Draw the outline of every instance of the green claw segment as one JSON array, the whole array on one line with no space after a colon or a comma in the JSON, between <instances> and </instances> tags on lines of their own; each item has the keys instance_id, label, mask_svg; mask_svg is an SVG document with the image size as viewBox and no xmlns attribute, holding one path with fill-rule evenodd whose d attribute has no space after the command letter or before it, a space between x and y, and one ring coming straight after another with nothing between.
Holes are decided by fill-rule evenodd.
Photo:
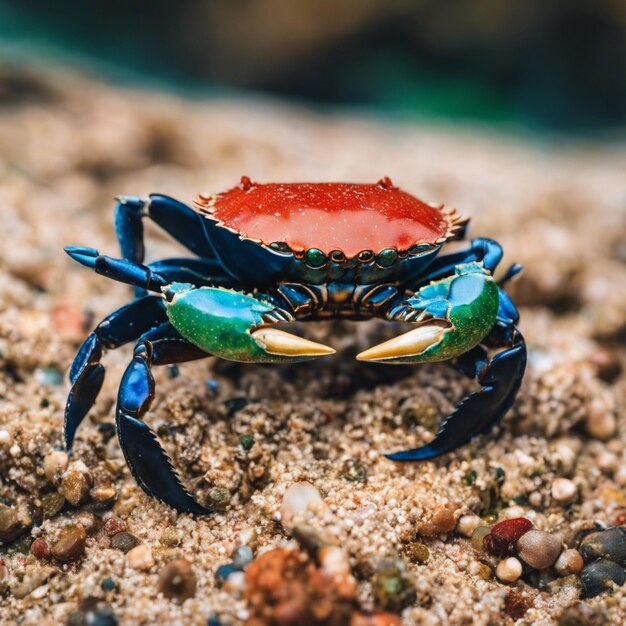
<instances>
[{"instance_id":1,"label":"green claw segment","mask_svg":"<svg viewBox=\"0 0 626 626\"><path fill-rule=\"evenodd\" d=\"M247 294L223 288L208 287L194 288L190 285L174 284L166 292L171 299L167 304L167 315L172 324L181 335L206 352L231 361L250 362L268 362L301 361L333 353L333 349L268 326L263 316L276 313L276 306Z\"/></svg>"},{"instance_id":2,"label":"green claw segment","mask_svg":"<svg viewBox=\"0 0 626 626\"><path fill-rule=\"evenodd\" d=\"M411 309L419 311L426 319L415 329L363 352L356 357L360 360L394 363L411 363L441 361L456 357L474 347L489 333L495 322L499 304L499 290L497 284L481 263L474 262L457 266L454 276L429 284L418 291L407 302Z\"/></svg>"}]
</instances>

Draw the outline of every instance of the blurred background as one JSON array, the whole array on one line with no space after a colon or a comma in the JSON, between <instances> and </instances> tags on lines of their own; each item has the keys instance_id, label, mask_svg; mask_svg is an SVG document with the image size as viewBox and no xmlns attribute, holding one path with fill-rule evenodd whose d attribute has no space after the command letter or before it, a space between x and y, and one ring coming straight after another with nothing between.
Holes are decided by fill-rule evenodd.
<instances>
[{"instance_id":1,"label":"blurred background","mask_svg":"<svg viewBox=\"0 0 626 626\"><path fill-rule=\"evenodd\" d=\"M45 58L92 68L113 80L164 86L189 94L243 90L279 95L321 106L346 105L372 109L385 115L450 120L470 120L535 130L574 133L609 133L626 122L626 1L617 0L197 0L130 2L123 0L55 0L0 0L0 58Z\"/></svg>"}]
</instances>

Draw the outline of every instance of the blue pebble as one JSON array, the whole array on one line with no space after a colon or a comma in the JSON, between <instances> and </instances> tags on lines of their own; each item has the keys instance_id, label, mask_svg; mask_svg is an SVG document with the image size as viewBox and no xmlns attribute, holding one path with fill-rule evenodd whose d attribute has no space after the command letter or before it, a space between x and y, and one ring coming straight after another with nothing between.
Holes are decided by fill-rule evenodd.
<instances>
[{"instance_id":1,"label":"blue pebble","mask_svg":"<svg viewBox=\"0 0 626 626\"><path fill-rule=\"evenodd\" d=\"M118 587L114 580L110 578L107 578L102 581L101 586L102 590L106 592L111 591L117 591Z\"/></svg>"},{"instance_id":2,"label":"blue pebble","mask_svg":"<svg viewBox=\"0 0 626 626\"><path fill-rule=\"evenodd\" d=\"M219 390L219 384L216 380L212 378L207 378L209 379L206 379L205 383L208 389L213 395L217 395L217 394Z\"/></svg>"},{"instance_id":3,"label":"blue pebble","mask_svg":"<svg viewBox=\"0 0 626 626\"><path fill-rule=\"evenodd\" d=\"M179 376L180 372L179 367L176 365L172 365L168 367L167 372L168 378L173 379L177 378Z\"/></svg>"},{"instance_id":4,"label":"blue pebble","mask_svg":"<svg viewBox=\"0 0 626 626\"><path fill-rule=\"evenodd\" d=\"M248 546L242 546L237 549L233 555L232 565L238 569L243 570L253 559L253 554L252 549Z\"/></svg>"},{"instance_id":5,"label":"blue pebble","mask_svg":"<svg viewBox=\"0 0 626 626\"><path fill-rule=\"evenodd\" d=\"M232 573L240 570L231 563L220 566L216 572L216 577L219 585L223 584L228 578Z\"/></svg>"},{"instance_id":6,"label":"blue pebble","mask_svg":"<svg viewBox=\"0 0 626 626\"><path fill-rule=\"evenodd\" d=\"M222 626L220 622L218 617L214 615L214 616L209 617L207 624L207 626Z\"/></svg>"}]
</instances>

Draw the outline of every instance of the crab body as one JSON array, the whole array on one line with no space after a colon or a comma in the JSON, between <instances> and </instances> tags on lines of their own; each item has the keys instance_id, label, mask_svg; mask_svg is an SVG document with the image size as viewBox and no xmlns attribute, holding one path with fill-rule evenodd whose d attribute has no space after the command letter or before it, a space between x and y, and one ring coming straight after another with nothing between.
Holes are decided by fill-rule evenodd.
<instances>
[{"instance_id":1,"label":"crab body","mask_svg":"<svg viewBox=\"0 0 626 626\"><path fill-rule=\"evenodd\" d=\"M197 196L192 208L162 195L120 198L116 211L115 224L123 259L110 258L90 248L66 248L71 257L101 274L135 286L137 299L104 319L80 348L69 375L73 384L66 408L66 444L70 449L76 429L94 402L103 380L102 350L136 340L134 356L121 383L117 411L117 426L120 443L133 474L146 492L183 511L207 512L182 485L154 434L142 420L155 394L151 366L214 355L234 361L265 362L301 361L334 353L333 349L278 329L275 324L342 317L357 320L375 318L412 323L414 329L357 355L358 359L383 363L412 363L447 360L480 383L483 388L460 403L433 440L423 447L388 456L394 460L425 460L453 450L498 421L513 402L525 368L526 354L523 340L516 328L518 313L501 286L521 269L513 265L498 284L492 275L503 254L498 243L476 238L467 250L438 257L445 242L463 238L467 221L452 210L428 204L395 187L387 177L375 184L326 183L256 184L243 176L240 185L222 194ZM194 257L142 264L144 254L142 218L153 220L194 253ZM487 350L505 348L490 358Z\"/></svg>"}]
</instances>

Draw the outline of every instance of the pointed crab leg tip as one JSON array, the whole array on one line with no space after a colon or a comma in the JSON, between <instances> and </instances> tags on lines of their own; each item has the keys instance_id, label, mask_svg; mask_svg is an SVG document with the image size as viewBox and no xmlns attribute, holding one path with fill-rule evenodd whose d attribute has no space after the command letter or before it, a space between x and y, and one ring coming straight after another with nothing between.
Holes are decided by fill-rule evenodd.
<instances>
[{"instance_id":1,"label":"pointed crab leg tip","mask_svg":"<svg viewBox=\"0 0 626 626\"><path fill-rule=\"evenodd\" d=\"M385 454L385 458L391 461L398 462L425 461L439 455L429 450L426 450L426 445L425 447L413 450L409 450L395 453Z\"/></svg>"},{"instance_id":2,"label":"pointed crab leg tip","mask_svg":"<svg viewBox=\"0 0 626 626\"><path fill-rule=\"evenodd\" d=\"M264 327L252 332L252 335L256 342L269 354L287 357L300 358L310 358L323 356L334 354L335 350L328 346L323 345L283 331L275 328L268 327Z\"/></svg>"},{"instance_id":3,"label":"pointed crab leg tip","mask_svg":"<svg viewBox=\"0 0 626 626\"><path fill-rule=\"evenodd\" d=\"M356 360L367 361L399 361L420 355L427 349L441 341L445 329L441 325L427 324L408 332L380 344L362 352L356 356Z\"/></svg>"},{"instance_id":4,"label":"pointed crab leg tip","mask_svg":"<svg viewBox=\"0 0 626 626\"><path fill-rule=\"evenodd\" d=\"M69 246L64 248L64 250L72 259L85 266L91 268L95 267L95 261L99 254L98 250L92 248L76 246Z\"/></svg>"}]
</instances>

